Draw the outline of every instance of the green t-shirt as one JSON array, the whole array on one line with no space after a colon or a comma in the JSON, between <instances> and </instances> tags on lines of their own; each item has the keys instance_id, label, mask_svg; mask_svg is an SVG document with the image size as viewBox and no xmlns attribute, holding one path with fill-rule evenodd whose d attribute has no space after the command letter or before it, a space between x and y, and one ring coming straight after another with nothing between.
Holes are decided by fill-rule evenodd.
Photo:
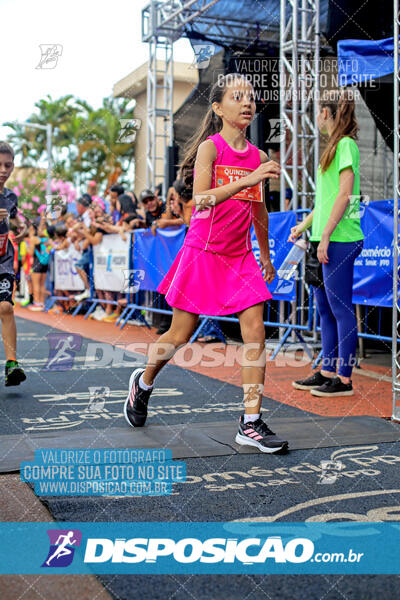
<instances>
[{"instance_id":1,"label":"green t-shirt","mask_svg":"<svg viewBox=\"0 0 400 600\"><path fill-rule=\"evenodd\" d=\"M359 210L360 196L359 161L359 151L357 145L351 137L343 137L338 143L335 155L327 170L323 173L320 165L318 168L315 203L310 241L320 241L325 227L331 213L334 203L339 192L339 180L340 172L346 168L351 167L354 173L353 192L342 218L330 236L330 242L352 242L365 239L360 226Z\"/></svg>"}]
</instances>

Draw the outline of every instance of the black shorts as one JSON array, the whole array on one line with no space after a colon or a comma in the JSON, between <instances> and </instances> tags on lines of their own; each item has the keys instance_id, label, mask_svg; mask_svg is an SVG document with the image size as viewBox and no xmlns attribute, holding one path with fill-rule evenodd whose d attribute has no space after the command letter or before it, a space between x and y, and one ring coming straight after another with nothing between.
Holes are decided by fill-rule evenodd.
<instances>
[{"instance_id":1,"label":"black shorts","mask_svg":"<svg viewBox=\"0 0 400 600\"><path fill-rule=\"evenodd\" d=\"M41 264L39 260L35 260L33 265L32 268L32 272L35 273L41 273L39 274L47 273L49 267L47 263L46 265Z\"/></svg>"},{"instance_id":2,"label":"black shorts","mask_svg":"<svg viewBox=\"0 0 400 600\"><path fill-rule=\"evenodd\" d=\"M0 274L0 302L6 301L14 305L12 298L15 278L14 275L8 274Z\"/></svg>"}]
</instances>

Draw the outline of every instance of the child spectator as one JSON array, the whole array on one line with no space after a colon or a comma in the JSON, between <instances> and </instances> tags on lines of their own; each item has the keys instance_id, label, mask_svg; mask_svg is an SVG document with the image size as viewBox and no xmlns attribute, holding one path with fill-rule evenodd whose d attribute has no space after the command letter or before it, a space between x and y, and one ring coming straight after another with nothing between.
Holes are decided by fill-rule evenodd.
<instances>
[{"instance_id":1,"label":"child spectator","mask_svg":"<svg viewBox=\"0 0 400 600\"><path fill-rule=\"evenodd\" d=\"M32 257L33 261L31 272L33 291L33 304L27 308L32 311L43 311L46 292L46 276L49 268L50 250L48 243L48 238L45 229L45 214L42 212L39 224L33 222L29 228L29 246L28 250Z\"/></svg>"},{"instance_id":2,"label":"child spectator","mask_svg":"<svg viewBox=\"0 0 400 600\"><path fill-rule=\"evenodd\" d=\"M136 217L136 206L133 201L130 195L126 194L121 194L118 198L116 205L117 209L120 213L121 217L119 223L127 217L133 215Z\"/></svg>"},{"instance_id":3,"label":"child spectator","mask_svg":"<svg viewBox=\"0 0 400 600\"><path fill-rule=\"evenodd\" d=\"M90 211L91 199L85 195L77 200L78 221L72 228L78 235L78 239L75 240L75 246L78 250L82 250L82 255L75 265L78 273L84 284L85 288L83 292L75 296L76 301L81 302L90 297L89 269L90 261L90 244L83 233L83 227L87 229L91 226L91 218ZM81 244L78 242L84 242Z\"/></svg>"},{"instance_id":4,"label":"child spectator","mask_svg":"<svg viewBox=\"0 0 400 600\"><path fill-rule=\"evenodd\" d=\"M28 291L28 298L27 298L21 302L21 306L25 307L33 303L33 290L32 285L31 270L33 263L33 256L28 249L30 245L30 240L28 232L25 237L21 242L19 246L19 252L21 264L22 265L21 274L23 273Z\"/></svg>"},{"instance_id":5,"label":"child spectator","mask_svg":"<svg viewBox=\"0 0 400 600\"><path fill-rule=\"evenodd\" d=\"M110 209L112 220L114 224L118 223L121 217L120 211L117 205L118 199L124 192L124 187L120 185L113 185L110 189Z\"/></svg>"},{"instance_id":6,"label":"child spectator","mask_svg":"<svg viewBox=\"0 0 400 600\"><path fill-rule=\"evenodd\" d=\"M152 222L151 229L154 236L157 228L164 228L174 226L179 226L184 224L183 211L183 204L180 200L174 188L175 187L170 187L168 191L166 205L166 210L162 214L160 218Z\"/></svg>"},{"instance_id":7,"label":"child spectator","mask_svg":"<svg viewBox=\"0 0 400 600\"><path fill-rule=\"evenodd\" d=\"M67 236L68 230L64 223L60 223L55 226L54 231L54 237L51 244L52 247L55 252L66 250L69 248L71 242ZM71 304L69 300L70 296L68 291L55 289L53 291L54 296L62 296L66 297L66 301L56 301L55 305L48 311L51 313L58 314L68 310L70 308L72 308Z\"/></svg>"}]
</instances>

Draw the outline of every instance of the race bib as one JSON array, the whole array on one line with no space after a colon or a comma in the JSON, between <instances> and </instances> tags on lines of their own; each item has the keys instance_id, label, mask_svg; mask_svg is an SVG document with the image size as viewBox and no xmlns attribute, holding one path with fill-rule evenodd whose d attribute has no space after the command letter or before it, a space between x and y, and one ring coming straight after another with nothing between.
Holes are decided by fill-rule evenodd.
<instances>
[{"instance_id":1,"label":"race bib","mask_svg":"<svg viewBox=\"0 0 400 600\"><path fill-rule=\"evenodd\" d=\"M8 233L2 233L4 234L0 234L0 256L4 256L6 254L8 241Z\"/></svg>"},{"instance_id":2,"label":"race bib","mask_svg":"<svg viewBox=\"0 0 400 600\"><path fill-rule=\"evenodd\" d=\"M215 165L215 176L216 188L237 181L241 178L248 175L253 172L253 169L249 169L240 167L233 166L233 167L221 165ZM263 191L263 183L261 180L257 185L244 189L233 196L236 199L258 202L264 202Z\"/></svg>"}]
</instances>

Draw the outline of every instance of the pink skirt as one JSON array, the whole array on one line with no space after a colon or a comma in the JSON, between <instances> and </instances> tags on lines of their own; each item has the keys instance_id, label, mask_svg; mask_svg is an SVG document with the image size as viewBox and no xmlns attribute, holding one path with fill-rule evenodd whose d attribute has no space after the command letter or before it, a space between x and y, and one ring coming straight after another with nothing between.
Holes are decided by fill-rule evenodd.
<instances>
[{"instance_id":1,"label":"pink skirt","mask_svg":"<svg viewBox=\"0 0 400 600\"><path fill-rule=\"evenodd\" d=\"M157 291L165 295L169 305L192 313L214 316L234 314L249 307L272 298L263 277L259 266L252 251L238 256L230 256L214 253L193 247L184 245L178 253L168 272L158 286Z\"/></svg>"}]
</instances>

